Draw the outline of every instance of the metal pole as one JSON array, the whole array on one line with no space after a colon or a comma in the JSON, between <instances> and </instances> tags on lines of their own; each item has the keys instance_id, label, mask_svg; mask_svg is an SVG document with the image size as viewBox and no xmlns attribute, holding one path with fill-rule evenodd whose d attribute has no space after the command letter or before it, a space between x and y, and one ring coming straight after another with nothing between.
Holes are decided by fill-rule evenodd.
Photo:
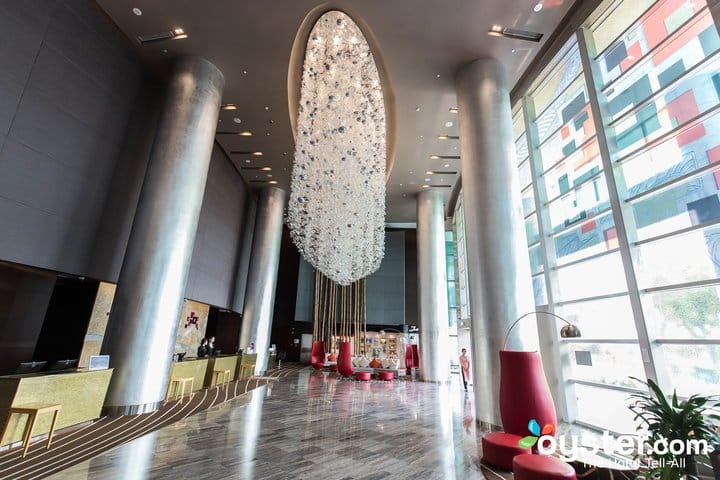
<instances>
[{"instance_id":1,"label":"metal pole","mask_svg":"<svg viewBox=\"0 0 720 480\"><path fill-rule=\"evenodd\" d=\"M534 302L526 237L524 229L519 177L516 165L510 102L506 78L502 65L494 58L482 58L463 67L456 76L460 130L464 210L468 259L469 292L472 316L471 327L472 360L474 369L476 417L479 421L497 425L501 424L498 395L500 382L499 352L507 329L520 315L534 309ZM537 325L528 321L520 331L515 331L509 341L512 350L538 350Z\"/></svg>"},{"instance_id":2,"label":"metal pole","mask_svg":"<svg viewBox=\"0 0 720 480\"><path fill-rule=\"evenodd\" d=\"M418 312L420 328L420 362L421 380L426 381L447 383L450 373L448 309L443 196L439 191L426 190L417 195L417 241L418 263Z\"/></svg>"},{"instance_id":3,"label":"metal pole","mask_svg":"<svg viewBox=\"0 0 720 480\"><path fill-rule=\"evenodd\" d=\"M253 342L257 355L255 373L261 375L266 373L274 306L275 294L282 236L283 214L286 198L286 191L275 187L265 187L259 193L252 249L252 255L248 271L246 293L243 314L243 320L239 342L239 348L246 350Z\"/></svg>"},{"instance_id":4,"label":"metal pole","mask_svg":"<svg viewBox=\"0 0 720 480\"><path fill-rule=\"evenodd\" d=\"M174 350L179 319L203 198L224 83L223 75L214 65L203 59L185 57L177 61L168 88L168 94L156 135L135 216L102 349L111 359L111 366L115 369L105 402L106 412L114 414L134 414L156 410L164 399Z\"/></svg>"}]
</instances>

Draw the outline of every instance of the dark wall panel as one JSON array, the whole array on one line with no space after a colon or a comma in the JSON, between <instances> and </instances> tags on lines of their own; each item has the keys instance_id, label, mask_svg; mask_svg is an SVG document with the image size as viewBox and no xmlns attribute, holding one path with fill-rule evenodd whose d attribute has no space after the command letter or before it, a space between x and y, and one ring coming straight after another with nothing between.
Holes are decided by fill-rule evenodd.
<instances>
[{"instance_id":1,"label":"dark wall panel","mask_svg":"<svg viewBox=\"0 0 720 480\"><path fill-rule=\"evenodd\" d=\"M213 151L208 177L186 290L186 297L223 308L231 308L233 288L235 281L238 254L241 244L248 193L244 183L226 155L216 144Z\"/></svg>"},{"instance_id":2,"label":"dark wall panel","mask_svg":"<svg viewBox=\"0 0 720 480\"><path fill-rule=\"evenodd\" d=\"M17 0L0 3L0 144L0 222L14 227L0 238L0 259L71 273L87 274L89 261L112 176L120 154L144 70L131 46L89 0Z\"/></svg>"}]
</instances>

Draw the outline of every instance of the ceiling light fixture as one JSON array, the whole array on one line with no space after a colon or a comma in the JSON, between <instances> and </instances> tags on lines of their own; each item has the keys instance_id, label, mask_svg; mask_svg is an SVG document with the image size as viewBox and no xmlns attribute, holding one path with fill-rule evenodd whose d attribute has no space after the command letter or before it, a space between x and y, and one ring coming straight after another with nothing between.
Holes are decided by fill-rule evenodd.
<instances>
[{"instance_id":1,"label":"ceiling light fixture","mask_svg":"<svg viewBox=\"0 0 720 480\"><path fill-rule=\"evenodd\" d=\"M176 29L148 34L137 35L136 38L139 44L144 45L149 43L153 43L161 41L183 39L188 38L188 36L181 27Z\"/></svg>"},{"instance_id":2,"label":"ceiling light fixture","mask_svg":"<svg viewBox=\"0 0 720 480\"><path fill-rule=\"evenodd\" d=\"M453 135L441 135L437 137L437 138L441 140L458 140L459 138L459 136Z\"/></svg>"},{"instance_id":3,"label":"ceiling light fixture","mask_svg":"<svg viewBox=\"0 0 720 480\"><path fill-rule=\"evenodd\" d=\"M222 106L222 110L237 110L237 106L236 105L232 103L229 103Z\"/></svg>"},{"instance_id":4,"label":"ceiling light fixture","mask_svg":"<svg viewBox=\"0 0 720 480\"><path fill-rule=\"evenodd\" d=\"M271 171L272 169L272 167L264 167L259 170L266 171Z\"/></svg>"},{"instance_id":5,"label":"ceiling light fixture","mask_svg":"<svg viewBox=\"0 0 720 480\"><path fill-rule=\"evenodd\" d=\"M440 156L436 155L432 155L431 154L430 159L440 159Z\"/></svg>"},{"instance_id":6,"label":"ceiling light fixture","mask_svg":"<svg viewBox=\"0 0 720 480\"><path fill-rule=\"evenodd\" d=\"M425 173L428 175L430 175L434 172L430 171L427 171Z\"/></svg>"},{"instance_id":7,"label":"ceiling light fixture","mask_svg":"<svg viewBox=\"0 0 720 480\"><path fill-rule=\"evenodd\" d=\"M251 153L253 154L251 155L256 156L263 156L263 152L261 151L255 151Z\"/></svg>"},{"instance_id":8,"label":"ceiling light fixture","mask_svg":"<svg viewBox=\"0 0 720 480\"><path fill-rule=\"evenodd\" d=\"M234 117L233 120L234 123L239 124L243 121L240 118L236 117Z\"/></svg>"},{"instance_id":9,"label":"ceiling light fixture","mask_svg":"<svg viewBox=\"0 0 720 480\"><path fill-rule=\"evenodd\" d=\"M536 13L540 12L543 8L543 4L542 2L538 2L533 8L533 11Z\"/></svg>"},{"instance_id":10,"label":"ceiling light fixture","mask_svg":"<svg viewBox=\"0 0 720 480\"><path fill-rule=\"evenodd\" d=\"M449 121L445 123L445 127L449 128L453 126L454 125L452 121Z\"/></svg>"},{"instance_id":11,"label":"ceiling light fixture","mask_svg":"<svg viewBox=\"0 0 720 480\"><path fill-rule=\"evenodd\" d=\"M266 183L271 184L277 184L278 182L274 180L270 180L272 181L269 181Z\"/></svg>"},{"instance_id":12,"label":"ceiling light fixture","mask_svg":"<svg viewBox=\"0 0 720 480\"><path fill-rule=\"evenodd\" d=\"M180 28L176 28L172 30L175 35L181 35L185 34L185 33L184 29Z\"/></svg>"},{"instance_id":13,"label":"ceiling light fixture","mask_svg":"<svg viewBox=\"0 0 720 480\"><path fill-rule=\"evenodd\" d=\"M427 184L424 184L423 186L422 184L422 188L428 188L431 186Z\"/></svg>"},{"instance_id":14,"label":"ceiling light fixture","mask_svg":"<svg viewBox=\"0 0 720 480\"><path fill-rule=\"evenodd\" d=\"M502 27L498 25L493 25L488 32L488 35L502 37L519 40L538 42L543 38L543 34L535 32L511 28L509 27Z\"/></svg>"},{"instance_id":15,"label":"ceiling light fixture","mask_svg":"<svg viewBox=\"0 0 720 480\"><path fill-rule=\"evenodd\" d=\"M445 164L444 165L445 169L446 168L450 167L450 165L451 164L447 163Z\"/></svg>"},{"instance_id":16,"label":"ceiling light fixture","mask_svg":"<svg viewBox=\"0 0 720 480\"><path fill-rule=\"evenodd\" d=\"M450 107L449 110L450 113L458 113L458 107L454 106L456 107Z\"/></svg>"},{"instance_id":17,"label":"ceiling light fixture","mask_svg":"<svg viewBox=\"0 0 720 480\"><path fill-rule=\"evenodd\" d=\"M456 159L460 159L460 156L442 155L431 155L430 158L433 159L444 159L449 160Z\"/></svg>"},{"instance_id":18,"label":"ceiling light fixture","mask_svg":"<svg viewBox=\"0 0 720 480\"><path fill-rule=\"evenodd\" d=\"M250 131L242 131L237 134L240 136L248 137L253 136L253 133Z\"/></svg>"},{"instance_id":19,"label":"ceiling light fixture","mask_svg":"<svg viewBox=\"0 0 720 480\"><path fill-rule=\"evenodd\" d=\"M301 108L298 115L295 152L287 220L294 243L307 261L326 276L341 285L348 285L375 272L379 267L384 254L385 236L386 115L381 81L372 51L359 27L343 12L331 10L321 16L311 30L305 50L299 105L313 105L313 108Z\"/></svg>"},{"instance_id":20,"label":"ceiling light fixture","mask_svg":"<svg viewBox=\"0 0 720 480\"><path fill-rule=\"evenodd\" d=\"M133 14L137 16L141 16L142 14L142 10L140 8L136 7L135 6L132 10Z\"/></svg>"}]
</instances>

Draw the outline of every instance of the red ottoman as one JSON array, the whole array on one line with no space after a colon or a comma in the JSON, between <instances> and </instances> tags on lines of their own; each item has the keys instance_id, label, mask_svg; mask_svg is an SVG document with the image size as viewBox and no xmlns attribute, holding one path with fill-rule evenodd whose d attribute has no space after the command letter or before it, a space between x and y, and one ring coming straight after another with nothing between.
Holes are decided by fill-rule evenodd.
<instances>
[{"instance_id":1,"label":"red ottoman","mask_svg":"<svg viewBox=\"0 0 720 480\"><path fill-rule=\"evenodd\" d=\"M378 377L380 380L387 381L392 381L394 378L394 374L395 373L391 372L382 371L378 373Z\"/></svg>"},{"instance_id":2,"label":"red ottoman","mask_svg":"<svg viewBox=\"0 0 720 480\"><path fill-rule=\"evenodd\" d=\"M576 480L576 472L570 465L552 456L528 454L517 455L513 460L513 471L515 480Z\"/></svg>"},{"instance_id":3,"label":"red ottoman","mask_svg":"<svg viewBox=\"0 0 720 480\"><path fill-rule=\"evenodd\" d=\"M357 372L353 375L355 375L355 379L358 381L370 381L371 379L371 373L369 372Z\"/></svg>"},{"instance_id":4,"label":"red ottoman","mask_svg":"<svg viewBox=\"0 0 720 480\"><path fill-rule=\"evenodd\" d=\"M487 434L482 437L482 460L486 462L509 471L513 469L513 459L518 455L529 454L531 449L525 449L519 446L520 436L499 432L493 432Z\"/></svg>"}]
</instances>

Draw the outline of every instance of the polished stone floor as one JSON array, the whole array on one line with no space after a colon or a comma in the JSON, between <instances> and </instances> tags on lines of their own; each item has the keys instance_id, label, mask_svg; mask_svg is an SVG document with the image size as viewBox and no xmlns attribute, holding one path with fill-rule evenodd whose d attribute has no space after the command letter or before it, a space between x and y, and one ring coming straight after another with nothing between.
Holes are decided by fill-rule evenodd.
<instances>
[{"instance_id":1,"label":"polished stone floor","mask_svg":"<svg viewBox=\"0 0 720 480\"><path fill-rule=\"evenodd\" d=\"M473 417L472 393L466 394L453 378L453 385L446 386L410 381L360 383L305 369L296 374L252 391L246 397L228 402L188 418L52 476L51 480L232 479L459 479L506 478L479 465L479 437Z\"/></svg>"}]
</instances>

